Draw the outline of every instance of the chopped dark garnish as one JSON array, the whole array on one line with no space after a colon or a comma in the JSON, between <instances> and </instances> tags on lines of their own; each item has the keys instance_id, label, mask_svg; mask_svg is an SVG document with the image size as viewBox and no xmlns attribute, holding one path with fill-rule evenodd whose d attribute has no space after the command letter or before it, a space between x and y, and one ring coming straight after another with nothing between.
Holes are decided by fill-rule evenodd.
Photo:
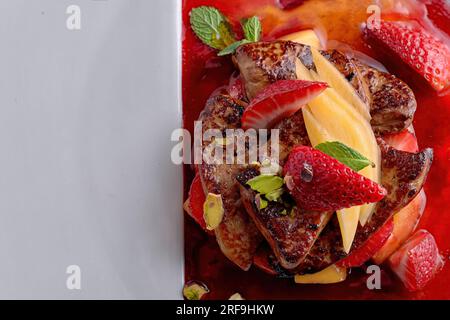
<instances>
[{"instance_id":1,"label":"chopped dark garnish","mask_svg":"<svg viewBox=\"0 0 450 320\"><path fill-rule=\"evenodd\" d=\"M251 166L247 168L242 172L243 173L238 174L236 178L239 183L243 186L245 187L249 187L247 184L248 181L260 175L259 168L258 170L257 166Z\"/></svg>"}]
</instances>

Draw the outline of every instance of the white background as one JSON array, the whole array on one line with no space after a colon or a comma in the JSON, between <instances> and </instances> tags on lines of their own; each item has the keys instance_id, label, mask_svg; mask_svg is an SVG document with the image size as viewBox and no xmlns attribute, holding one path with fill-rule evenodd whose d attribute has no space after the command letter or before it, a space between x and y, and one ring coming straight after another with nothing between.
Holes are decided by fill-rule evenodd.
<instances>
[{"instance_id":1,"label":"white background","mask_svg":"<svg viewBox=\"0 0 450 320\"><path fill-rule=\"evenodd\" d=\"M181 125L179 68L180 4L174 0L0 0L0 298L74 299L109 298L141 299L146 298L180 298L183 274L181 168L170 163L170 133ZM81 8L81 31L69 31L66 27L66 8L73 3ZM80 265L82 289L71 291L66 288L66 267L73 264Z\"/></svg>"}]
</instances>

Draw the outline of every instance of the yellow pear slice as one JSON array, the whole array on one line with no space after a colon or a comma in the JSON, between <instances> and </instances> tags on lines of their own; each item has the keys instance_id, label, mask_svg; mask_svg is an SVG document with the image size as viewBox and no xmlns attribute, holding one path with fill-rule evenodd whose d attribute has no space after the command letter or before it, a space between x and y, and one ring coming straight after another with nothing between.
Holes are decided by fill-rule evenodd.
<instances>
[{"instance_id":1,"label":"yellow pear slice","mask_svg":"<svg viewBox=\"0 0 450 320\"><path fill-rule=\"evenodd\" d=\"M322 47L321 43L317 35L314 30L310 29L306 30L305 30L289 34L280 38L280 40L291 41L296 42L301 44L305 44L311 46L312 48L321 49Z\"/></svg>"},{"instance_id":2,"label":"yellow pear slice","mask_svg":"<svg viewBox=\"0 0 450 320\"><path fill-rule=\"evenodd\" d=\"M335 265L332 265L327 268L319 272L314 274L296 275L295 278L295 282L299 284L329 284L341 282L346 279L347 273L345 268L340 268Z\"/></svg>"}]
</instances>

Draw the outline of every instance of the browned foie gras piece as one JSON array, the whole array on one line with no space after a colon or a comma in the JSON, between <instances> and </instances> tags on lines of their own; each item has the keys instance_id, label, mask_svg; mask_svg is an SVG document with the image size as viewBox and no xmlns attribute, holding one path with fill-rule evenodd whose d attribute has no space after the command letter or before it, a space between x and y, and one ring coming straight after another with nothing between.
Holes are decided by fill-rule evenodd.
<instances>
[{"instance_id":1,"label":"browned foie gras piece","mask_svg":"<svg viewBox=\"0 0 450 320\"><path fill-rule=\"evenodd\" d=\"M259 171L254 168L250 167L238 176L238 179L241 184L241 197L247 211L254 221L256 225L263 235L283 268L288 269L294 269L301 263L308 254L321 232L328 222L332 215L332 212L321 212L305 211L295 207L287 213L282 203L270 202L266 208L259 210L256 205L255 200L257 193L252 190L246 185L247 181L259 175ZM280 163L284 163L291 149L297 145L310 145L303 119L301 110L291 117L283 120L276 128L280 130L279 133Z\"/></svg>"},{"instance_id":2,"label":"browned foie gras piece","mask_svg":"<svg viewBox=\"0 0 450 320\"><path fill-rule=\"evenodd\" d=\"M417 105L413 91L407 84L393 75L380 71L353 58L348 58L345 54L335 50L323 51L322 55L328 59L345 77L353 86L361 99L370 106L370 112L372 117L371 124L373 129L376 134L394 133L399 132L407 128L411 125Z\"/></svg>"},{"instance_id":3,"label":"browned foie gras piece","mask_svg":"<svg viewBox=\"0 0 450 320\"><path fill-rule=\"evenodd\" d=\"M226 164L225 157L222 164L208 164L204 162L198 167L205 193L221 194L224 210L224 216L220 225L214 230L217 241L221 249L225 256L237 265L244 270L248 270L252 263L254 255L262 239L261 235L252 220L245 211L240 200L239 186L235 177L243 170L244 166L235 164ZM202 122L202 133L209 129L217 129L222 131L240 127L240 119L244 108L239 102L234 100L228 96L220 95L211 98L207 103L199 118ZM202 147L204 149L212 142L204 141ZM227 153L224 151L224 158Z\"/></svg>"},{"instance_id":4,"label":"browned foie gras piece","mask_svg":"<svg viewBox=\"0 0 450 320\"><path fill-rule=\"evenodd\" d=\"M300 61L306 66L313 67L313 62L310 47L289 41L276 41L274 42L260 42L243 45L238 48L233 58L240 71L246 91L248 99L252 99L259 92L268 85L279 80L294 80L298 78L296 72L297 68L296 64Z\"/></svg>"}]
</instances>

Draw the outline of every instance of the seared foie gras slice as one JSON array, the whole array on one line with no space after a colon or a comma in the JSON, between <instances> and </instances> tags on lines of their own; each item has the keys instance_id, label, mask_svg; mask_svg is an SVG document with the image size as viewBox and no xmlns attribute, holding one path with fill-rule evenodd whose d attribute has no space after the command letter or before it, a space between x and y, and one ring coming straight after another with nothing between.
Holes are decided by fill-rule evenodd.
<instances>
[{"instance_id":1,"label":"seared foie gras slice","mask_svg":"<svg viewBox=\"0 0 450 320\"><path fill-rule=\"evenodd\" d=\"M372 118L371 123L375 132L381 134L399 132L409 127L412 123L417 106L417 103L412 89L404 82L393 75L378 70L372 67L356 62L357 69L368 86L371 97L371 112Z\"/></svg>"},{"instance_id":2,"label":"seared foie gras slice","mask_svg":"<svg viewBox=\"0 0 450 320\"><path fill-rule=\"evenodd\" d=\"M253 222L245 211L240 200L239 187L235 177L242 171L243 166L239 165L227 165L225 160L226 154L224 149L224 155L223 164L210 164L204 163L198 166L199 171L204 189L206 193L220 194L222 198L224 213L223 219L219 226L214 230L218 244L225 256L244 270L248 270L252 263L254 255L262 239L261 235ZM217 129L221 131L240 127L240 120L244 107L228 96L221 95L212 98L208 101L206 106L199 119L202 121L202 133L209 129ZM205 149L211 142L203 141L202 149Z\"/></svg>"},{"instance_id":3,"label":"seared foie gras slice","mask_svg":"<svg viewBox=\"0 0 450 320\"><path fill-rule=\"evenodd\" d=\"M297 268L290 270L283 267L275 256L269 245L264 243L257 252L258 256L259 264L265 266L264 271L271 274L275 274L279 277L285 278L292 277L296 274L314 273L322 270L333 264L346 256L342 243L342 238L340 232L340 226L336 215L332 215L330 220L323 230L308 254Z\"/></svg>"},{"instance_id":4,"label":"seared foie gras slice","mask_svg":"<svg viewBox=\"0 0 450 320\"><path fill-rule=\"evenodd\" d=\"M350 253L359 248L368 240L370 236L385 224L395 213L399 211L407 205L415 198L422 188L424 184L433 160L433 153L432 149L426 149L419 153L411 153L395 150L380 139L378 139L382 155L382 185L387 189L388 195L378 203L372 216L364 227L359 224ZM299 267L298 270L318 271L331 264L346 256L339 244L341 236L336 232L331 232L326 228L320 236L310 254Z\"/></svg>"},{"instance_id":5,"label":"seared foie gras slice","mask_svg":"<svg viewBox=\"0 0 450 320\"><path fill-rule=\"evenodd\" d=\"M282 267L288 270L296 268L305 258L309 253L317 238L332 216L333 212L309 212L294 207L290 213L283 213L284 207L275 203L270 203L267 208L260 210L256 208L254 200L254 194L249 190L241 186L241 195L247 211L252 217L258 228L269 244Z\"/></svg>"},{"instance_id":6,"label":"seared foie gras slice","mask_svg":"<svg viewBox=\"0 0 450 320\"><path fill-rule=\"evenodd\" d=\"M281 266L286 269L294 269L301 263L309 252L322 231L332 216L332 212L307 212L296 208L287 214L282 214L284 207L279 204L270 202L267 208L260 210L256 207L255 201L256 193L248 188L247 181L259 175L259 171L251 167L236 177L241 184L241 197L247 211L269 244ZM279 163L283 164L293 147L300 145L311 145L309 140L303 118L303 113L300 111L292 116L281 121L276 127L279 131Z\"/></svg>"},{"instance_id":7,"label":"seared foie gras slice","mask_svg":"<svg viewBox=\"0 0 450 320\"><path fill-rule=\"evenodd\" d=\"M291 210L287 212L283 204L274 202L270 202L266 208L259 210L256 205L255 200L257 193L249 189L246 183L250 177L259 175L259 171L250 168L246 171L237 177L241 184L241 198L247 211L252 218L256 225L267 241L281 265L285 269L294 269L300 264L309 252L318 236L328 222L333 213L310 212L304 211L295 207Z\"/></svg>"},{"instance_id":8,"label":"seared foie gras slice","mask_svg":"<svg viewBox=\"0 0 450 320\"><path fill-rule=\"evenodd\" d=\"M396 213L408 205L418 194L422 189L425 182L433 160L433 150L429 148L425 149L419 153L410 153L396 150L388 145L382 140L378 139L382 155L382 185L387 189L388 193L386 197L378 203L375 211L372 217L364 227L359 226L353 243L352 250L356 250L376 231L388 220Z\"/></svg>"},{"instance_id":9,"label":"seared foie gras slice","mask_svg":"<svg viewBox=\"0 0 450 320\"><path fill-rule=\"evenodd\" d=\"M308 68L314 68L310 47L289 41L276 41L274 42L259 42L243 45L238 48L233 58L240 71L243 78L248 99L251 100L259 92L271 83L281 80L293 80L297 79L296 69L297 65L300 61Z\"/></svg>"},{"instance_id":10,"label":"seared foie gras slice","mask_svg":"<svg viewBox=\"0 0 450 320\"><path fill-rule=\"evenodd\" d=\"M338 219L336 215L333 215L330 221L324 229L315 243L309 254L301 264L295 270L297 274L314 273L320 271L340 260L346 256L343 246L341 232Z\"/></svg>"},{"instance_id":11,"label":"seared foie gras slice","mask_svg":"<svg viewBox=\"0 0 450 320\"><path fill-rule=\"evenodd\" d=\"M342 73L355 89L361 99L370 106L370 112L372 117L371 124L375 133L380 134L398 132L407 128L411 125L417 106L414 94L410 87L401 80L390 74L381 71L362 63L358 59L349 58L343 53L336 50L330 50L328 51L322 51L322 55L330 61Z\"/></svg>"},{"instance_id":12,"label":"seared foie gras slice","mask_svg":"<svg viewBox=\"0 0 450 320\"><path fill-rule=\"evenodd\" d=\"M357 68L354 60L349 58L343 53L337 50L328 50L326 51L321 51L321 53L326 59L332 63L354 88L361 99L367 105L371 104L369 88L366 82L360 74Z\"/></svg>"},{"instance_id":13,"label":"seared foie gras slice","mask_svg":"<svg viewBox=\"0 0 450 320\"><path fill-rule=\"evenodd\" d=\"M302 109L292 116L281 121L275 128L279 130L279 161L280 165L283 165L288 156L291 151L295 146L300 145L310 146L311 144L308 135L303 116Z\"/></svg>"}]
</instances>

